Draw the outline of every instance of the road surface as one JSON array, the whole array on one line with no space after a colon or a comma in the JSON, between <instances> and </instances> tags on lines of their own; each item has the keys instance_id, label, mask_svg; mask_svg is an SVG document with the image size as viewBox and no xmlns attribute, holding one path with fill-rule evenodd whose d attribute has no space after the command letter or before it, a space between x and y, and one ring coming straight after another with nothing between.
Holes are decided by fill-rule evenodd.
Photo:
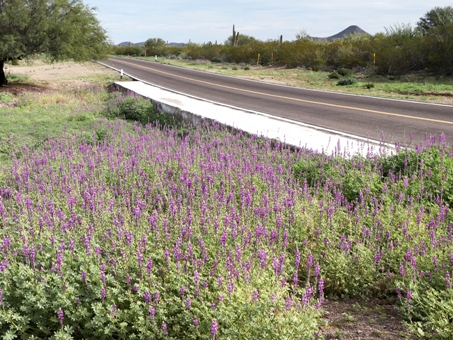
<instances>
[{"instance_id":1,"label":"road surface","mask_svg":"<svg viewBox=\"0 0 453 340\"><path fill-rule=\"evenodd\" d=\"M394 100L291 87L230 77L152 62L126 58L110 57L105 63L147 82L175 91L216 102L254 111L262 112L316 126L389 143L397 143L414 146L424 141L427 136L438 136L444 134L448 143L453 144L453 106L422 103L400 100Z\"/></svg>"}]
</instances>

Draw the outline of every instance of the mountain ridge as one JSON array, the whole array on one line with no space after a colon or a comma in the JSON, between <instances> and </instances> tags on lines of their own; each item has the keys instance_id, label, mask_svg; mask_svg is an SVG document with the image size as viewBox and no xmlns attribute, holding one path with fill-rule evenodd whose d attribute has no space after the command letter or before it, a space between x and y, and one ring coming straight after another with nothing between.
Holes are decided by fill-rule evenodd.
<instances>
[{"instance_id":1,"label":"mountain ridge","mask_svg":"<svg viewBox=\"0 0 453 340\"><path fill-rule=\"evenodd\" d=\"M369 34L358 26L356 25L351 25L342 31L338 33L331 36L322 38L323 37L312 37L310 38L316 41L332 41L332 40L344 38L350 35L354 34L365 35L369 35ZM142 46L146 43L145 42L135 43L127 42L123 42L117 45L118 46ZM172 42L167 44L167 45L172 46L184 46L187 44L183 43L178 43Z\"/></svg>"},{"instance_id":2,"label":"mountain ridge","mask_svg":"<svg viewBox=\"0 0 453 340\"><path fill-rule=\"evenodd\" d=\"M322 41L332 41L332 40L344 38L350 35L356 34L361 35L369 35L369 34L358 26L356 25L351 25L342 31L334 35L327 37L323 38L317 37L312 37L313 40Z\"/></svg>"}]
</instances>

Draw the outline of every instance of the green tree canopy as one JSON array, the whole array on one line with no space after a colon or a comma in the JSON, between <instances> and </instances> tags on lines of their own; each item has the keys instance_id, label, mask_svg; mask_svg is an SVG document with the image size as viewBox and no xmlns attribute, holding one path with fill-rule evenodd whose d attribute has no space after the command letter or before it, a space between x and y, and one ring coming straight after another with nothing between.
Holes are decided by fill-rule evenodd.
<instances>
[{"instance_id":1,"label":"green tree canopy","mask_svg":"<svg viewBox=\"0 0 453 340\"><path fill-rule=\"evenodd\" d=\"M419 22L417 24L417 28L421 30L423 34L427 34L430 30L437 27L446 26L453 26L453 6L446 6L444 7L435 7L431 10L427 12L424 16L420 18Z\"/></svg>"},{"instance_id":2,"label":"green tree canopy","mask_svg":"<svg viewBox=\"0 0 453 340\"><path fill-rule=\"evenodd\" d=\"M151 55L149 56L156 55L160 56L163 54L166 44L165 40L161 38L151 38L145 41L145 47L147 55Z\"/></svg>"},{"instance_id":3,"label":"green tree canopy","mask_svg":"<svg viewBox=\"0 0 453 340\"><path fill-rule=\"evenodd\" d=\"M41 53L45 53L50 61L68 60L83 61L102 58L107 55L108 47L106 32L101 26L94 13L95 8L86 7L81 0L0 0L0 86L7 83L3 69L4 63L8 60L24 58Z\"/></svg>"}]
</instances>

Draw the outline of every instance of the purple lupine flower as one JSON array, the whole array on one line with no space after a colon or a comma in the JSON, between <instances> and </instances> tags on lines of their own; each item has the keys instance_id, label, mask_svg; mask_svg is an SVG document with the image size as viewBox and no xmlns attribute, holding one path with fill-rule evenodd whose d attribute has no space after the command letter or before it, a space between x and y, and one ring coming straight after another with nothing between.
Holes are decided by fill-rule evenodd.
<instances>
[{"instance_id":1,"label":"purple lupine flower","mask_svg":"<svg viewBox=\"0 0 453 340\"><path fill-rule=\"evenodd\" d=\"M63 255L61 249L57 254L56 265L56 269L60 272L61 272L61 268L63 259Z\"/></svg>"},{"instance_id":2,"label":"purple lupine flower","mask_svg":"<svg viewBox=\"0 0 453 340\"><path fill-rule=\"evenodd\" d=\"M197 318L195 318L192 320L195 327L196 328L198 328L199 324L199 322Z\"/></svg>"},{"instance_id":3,"label":"purple lupine flower","mask_svg":"<svg viewBox=\"0 0 453 340\"><path fill-rule=\"evenodd\" d=\"M252 294L252 302L256 302L259 298L259 290L255 290Z\"/></svg>"},{"instance_id":4,"label":"purple lupine flower","mask_svg":"<svg viewBox=\"0 0 453 340\"><path fill-rule=\"evenodd\" d=\"M401 276L405 277L406 276L405 269L404 265L402 263L399 268Z\"/></svg>"},{"instance_id":5,"label":"purple lupine flower","mask_svg":"<svg viewBox=\"0 0 453 340\"><path fill-rule=\"evenodd\" d=\"M156 311L154 306L151 306L149 309L149 315L153 318L154 318Z\"/></svg>"},{"instance_id":6,"label":"purple lupine flower","mask_svg":"<svg viewBox=\"0 0 453 340\"><path fill-rule=\"evenodd\" d=\"M217 280L219 288L223 287L222 286L223 279L221 275L219 275Z\"/></svg>"},{"instance_id":7,"label":"purple lupine flower","mask_svg":"<svg viewBox=\"0 0 453 340\"><path fill-rule=\"evenodd\" d=\"M160 300L160 293L161 292L157 291L154 296L154 300L155 304L158 304Z\"/></svg>"},{"instance_id":8,"label":"purple lupine flower","mask_svg":"<svg viewBox=\"0 0 453 340\"><path fill-rule=\"evenodd\" d=\"M152 297L152 296L150 292L144 292L143 297L145 301L145 303L149 305L151 303Z\"/></svg>"},{"instance_id":9,"label":"purple lupine flower","mask_svg":"<svg viewBox=\"0 0 453 340\"><path fill-rule=\"evenodd\" d=\"M321 297L322 295L323 297L324 287L324 280L322 279L320 279L318 283L318 291Z\"/></svg>"},{"instance_id":10,"label":"purple lupine flower","mask_svg":"<svg viewBox=\"0 0 453 340\"><path fill-rule=\"evenodd\" d=\"M258 257L260 260L261 268L266 269L267 265L267 254L266 252L262 247L258 253Z\"/></svg>"},{"instance_id":11,"label":"purple lupine flower","mask_svg":"<svg viewBox=\"0 0 453 340\"><path fill-rule=\"evenodd\" d=\"M162 323L162 328L164 335L168 335L168 333L167 326L165 322Z\"/></svg>"},{"instance_id":12,"label":"purple lupine flower","mask_svg":"<svg viewBox=\"0 0 453 340\"><path fill-rule=\"evenodd\" d=\"M309 286L307 286L305 293L302 298L302 302L303 306L307 305L313 293L313 291L311 287Z\"/></svg>"},{"instance_id":13,"label":"purple lupine flower","mask_svg":"<svg viewBox=\"0 0 453 340\"><path fill-rule=\"evenodd\" d=\"M446 284L446 289L448 290L452 288L452 284L451 279L449 272L446 272L445 276Z\"/></svg>"},{"instance_id":14,"label":"purple lupine flower","mask_svg":"<svg viewBox=\"0 0 453 340\"><path fill-rule=\"evenodd\" d=\"M185 303L185 306L187 310L190 310L191 306L191 301L190 297L188 297Z\"/></svg>"},{"instance_id":15,"label":"purple lupine flower","mask_svg":"<svg viewBox=\"0 0 453 340\"><path fill-rule=\"evenodd\" d=\"M140 251L141 250L137 251L137 261L139 264L140 266L144 261L144 260L142 252Z\"/></svg>"},{"instance_id":16,"label":"purple lupine flower","mask_svg":"<svg viewBox=\"0 0 453 340\"><path fill-rule=\"evenodd\" d=\"M321 268L319 264L315 264L314 273L315 278L317 278L319 276Z\"/></svg>"},{"instance_id":17,"label":"purple lupine flower","mask_svg":"<svg viewBox=\"0 0 453 340\"><path fill-rule=\"evenodd\" d=\"M105 300L107 293L107 291L105 287L104 286L101 290L101 296L102 300Z\"/></svg>"},{"instance_id":18,"label":"purple lupine flower","mask_svg":"<svg viewBox=\"0 0 453 340\"><path fill-rule=\"evenodd\" d=\"M194 281L196 286L198 286L200 277L198 272L196 271L195 270L194 277Z\"/></svg>"},{"instance_id":19,"label":"purple lupine flower","mask_svg":"<svg viewBox=\"0 0 453 340\"><path fill-rule=\"evenodd\" d=\"M233 284L230 280L227 285L227 290L229 295L231 295L233 291L234 287L233 289Z\"/></svg>"},{"instance_id":20,"label":"purple lupine flower","mask_svg":"<svg viewBox=\"0 0 453 340\"><path fill-rule=\"evenodd\" d=\"M64 313L62 309L60 308L57 313L57 316L59 320L61 327L63 327L64 319Z\"/></svg>"},{"instance_id":21,"label":"purple lupine flower","mask_svg":"<svg viewBox=\"0 0 453 340\"><path fill-rule=\"evenodd\" d=\"M382 255L380 251L378 251L374 257L374 259L373 259L376 264L378 264L380 262L381 258Z\"/></svg>"},{"instance_id":22,"label":"purple lupine flower","mask_svg":"<svg viewBox=\"0 0 453 340\"><path fill-rule=\"evenodd\" d=\"M288 311L290 310L293 304L293 300L288 296L285 300L285 310Z\"/></svg>"},{"instance_id":23,"label":"purple lupine flower","mask_svg":"<svg viewBox=\"0 0 453 340\"><path fill-rule=\"evenodd\" d=\"M152 258L149 258L147 263L146 270L147 274L150 274L153 266L153 263Z\"/></svg>"},{"instance_id":24,"label":"purple lupine flower","mask_svg":"<svg viewBox=\"0 0 453 340\"><path fill-rule=\"evenodd\" d=\"M215 319L213 319L211 325L211 334L213 339L215 339L215 337L218 331L218 321Z\"/></svg>"}]
</instances>

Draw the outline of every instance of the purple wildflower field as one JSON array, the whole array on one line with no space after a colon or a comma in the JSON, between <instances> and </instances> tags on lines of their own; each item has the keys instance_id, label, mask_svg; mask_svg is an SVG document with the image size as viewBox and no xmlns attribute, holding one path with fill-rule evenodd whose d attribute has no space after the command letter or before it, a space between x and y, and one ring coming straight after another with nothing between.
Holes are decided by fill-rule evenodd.
<instances>
[{"instance_id":1,"label":"purple wildflower field","mask_svg":"<svg viewBox=\"0 0 453 340\"><path fill-rule=\"evenodd\" d=\"M228 130L215 124L191 129L183 134L171 129L135 124L133 128L122 120L99 122L106 134L101 142L87 141L74 133L48 140L41 149L33 151L26 149L0 171L0 332L7 337L71 339L91 338L116 339L317 339L324 297L377 296L395 300L414 332L447 338L452 335L453 286L453 227L450 209L453 199L453 149L442 139L427 138L426 144L413 150L401 149L395 156L340 157L340 150L334 155L316 154L309 150L290 148L277 142Z\"/></svg>"}]
</instances>

